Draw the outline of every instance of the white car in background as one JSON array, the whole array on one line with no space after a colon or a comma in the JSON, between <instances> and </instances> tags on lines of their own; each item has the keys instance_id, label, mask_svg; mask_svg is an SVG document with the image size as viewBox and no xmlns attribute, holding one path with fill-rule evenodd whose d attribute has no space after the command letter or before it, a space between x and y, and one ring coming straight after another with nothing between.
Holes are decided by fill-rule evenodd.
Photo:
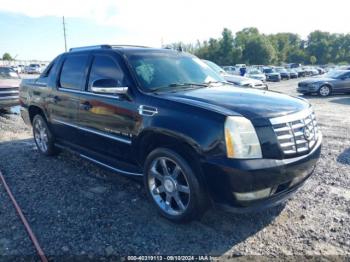
<instances>
[{"instance_id":1,"label":"white car in background","mask_svg":"<svg viewBox=\"0 0 350 262\"><path fill-rule=\"evenodd\" d=\"M259 70L255 68L251 68L253 69L248 69L245 75L243 76L245 77L254 79L259 80L263 82L266 82L266 75Z\"/></svg>"},{"instance_id":2,"label":"white car in background","mask_svg":"<svg viewBox=\"0 0 350 262\"><path fill-rule=\"evenodd\" d=\"M213 70L224 77L225 80L230 83L240 87L247 87L259 89L268 90L268 85L259 80L254 79L240 76L238 75L227 74L227 72L222 68L216 64L210 61L206 60L201 60L205 63Z\"/></svg>"},{"instance_id":3,"label":"white car in background","mask_svg":"<svg viewBox=\"0 0 350 262\"><path fill-rule=\"evenodd\" d=\"M40 64L30 64L26 69L26 73L31 74L41 74L42 72L42 66L41 68Z\"/></svg>"},{"instance_id":4,"label":"white car in background","mask_svg":"<svg viewBox=\"0 0 350 262\"><path fill-rule=\"evenodd\" d=\"M236 75L240 75L240 68L235 66L223 66L222 69L228 74Z\"/></svg>"}]
</instances>

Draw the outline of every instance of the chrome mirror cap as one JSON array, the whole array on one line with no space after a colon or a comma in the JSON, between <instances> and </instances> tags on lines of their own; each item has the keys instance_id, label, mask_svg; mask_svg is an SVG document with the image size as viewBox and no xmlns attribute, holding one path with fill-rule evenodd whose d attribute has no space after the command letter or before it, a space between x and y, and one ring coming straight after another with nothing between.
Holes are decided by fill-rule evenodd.
<instances>
[{"instance_id":1,"label":"chrome mirror cap","mask_svg":"<svg viewBox=\"0 0 350 262\"><path fill-rule=\"evenodd\" d=\"M113 94L127 94L128 90L128 87L102 87L92 86L91 89L92 92L96 93Z\"/></svg>"}]
</instances>

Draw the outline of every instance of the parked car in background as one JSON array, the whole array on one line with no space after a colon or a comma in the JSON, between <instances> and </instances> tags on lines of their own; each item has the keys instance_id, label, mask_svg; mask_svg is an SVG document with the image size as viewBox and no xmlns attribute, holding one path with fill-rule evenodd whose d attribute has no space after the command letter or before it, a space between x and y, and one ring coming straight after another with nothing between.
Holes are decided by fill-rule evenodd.
<instances>
[{"instance_id":1,"label":"parked car in background","mask_svg":"<svg viewBox=\"0 0 350 262\"><path fill-rule=\"evenodd\" d=\"M42 69L40 65L41 64L30 64L26 70L26 73L31 74L40 74L42 73Z\"/></svg>"},{"instance_id":2,"label":"parked car in background","mask_svg":"<svg viewBox=\"0 0 350 262\"><path fill-rule=\"evenodd\" d=\"M252 88L268 90L268 88L267 84L262 82L262 81L250 78L248 78L236 75L228 74L219 66L211 61L207 60L201 60L204 62L213 70L217 73L224 77L225 80L230 83L240 87L248 87Z\"/></svg>"},{"instance_id":3,"label":"parked car in background","mask_svg":"<svg viewBox=\"0 0 350 262\"><path fill-rule=\"evenodd\" d=\"M20 73L22 72L22 68L17 65L15 65L11 66L12 69L19 74Z\"/></svg>"},{"instance_id":4,"label":"parked car in background","mask_svg":"<svg viewBox=\"0 0 350 262\"><path fill-rule=\"evenodd\" d=\"M250 68L250 70L249 68L244 76L245 76L245 77L254 79L259 80L263 82L267 81L266 80L266 75L259 70L255 68Z\"/></svg>"},{"instance_id":5,"label":"parked car in background","mask_svg":"<svg viewBox=\"0 0 350 262\"><path fill-rule=\"evenodd\" d=\"M26 79L22 82L20 92L22 117L26 123L32 125L34 140L40 153L46 156L56 154L56 147L69 149L82 157L117 173L143 180L147 196L161 215L174 222L183 222L198 219L213 202L239 212L246 212L273 206L281 203L297 191L312 174L321 152L322 135L318 127L312 107L306 100L278 93L231 86L218 74L196 57L180 51L139 47L102 45L93 47L75 48L58 56L38 79Z\"/></svg>"},{"instance_id":6,"label":"parked car in background","mask_svg":"<svg viewBox=\"0 0 350 262\"><path fill-rule=\"evenodd\" d=\"M324 69L320 67L317 67L314 69L318 70L318 74L321 75L325 73L326 72L325 69ZM349 69L350 71L350 68Z\"/></svg>"},{"instance_id":7,"label":"parked car in background","mask_svg":"<svg viewBox=\"0 0 350 262\"><path fill-rule=\"evenodd\" d=\"M228 82L240 87L246 87L259 89L268 90L268 85L260 80L249 78L236 75L224 75L225 80Z\"/></svg>"},{"instance_id":8,"label":"parked car in background","mask_svg":"<svg viewBox=\"0 0 350 262\"><path fill-rule=\"evenodd\" d=\"M298 79L300 77L306 77L307 75L306 76L306 71L301 67L297 67L299 68L293 68L293 71L294 69L297 73L298 75Z\"/></svg>"},{"instance_id":9,"label":"parked car in background","mask_svg":"<svg viewBox=\"0 0 350 262\"><path fill-rule=\"evenodd\" d=\"M18 66L20 69L20 73L24 73L25 71L25 66L21 64L18 65Z\"/></svg>"},{"instance_id":10,"label":"parked car in background","mask_svg":"<svg viewBox=\"0 0 350 262\"><path fill-rule=\"evenodd\" d=\"M290 78L290 74L285 68L281 67L277 67L275 68L276 72L278 72L280 75L282 80L285 79L289 80Z\"/></svg>"},{"instance_id":11,"label":"parked car in background","mask_svg":"<svg viewBox=\"0 0 350 262\"><path fill-rule=\"evenodd\" d=\"M263 72L266 76L266 80L269 81L277 82L281 81L281 77L280 73L276 72L274 68L269 67L265 67L263 70Z\"/></svg>"},{"instance_id":12,"label":"parked car in background","mask_svg":"<svg viewBox=\"0 0 350 262\"><path fill-rule=\"evenodd\" d=\"M340 68L338 69L343 70L350 70L350 65L346 65L348 66L340 66Z\"/></svg>"},{"instance_id":13,"label":"parked car in background","mask_svg":"<svg viewBox=\"0 0 350 262\"><path fill-rule=\"evenodd\" d=\"M317 93L321 96L325 97L335 93L350 93L350 70L334 70L329 72L322 77L312 78L299 82L298 85L297 92L305 94Z\"/></svg>"},{"instance_id":14,"label":"parked car in background","mask_svg":"<svg viewBox=\"0 0 350 262\"><path fill-rule=\"evenodd\" d=\"M226 73L234 75L240 75L240 68L235 66L223 66L222 68L224 69Z\"/></svg>"},{"instance_id":15,"label":"parked car in background","mask_svg":"<svg viewBox=\"0 0 350 262\"><path fill-rule=\"evenodd\" d=\"M301 64L299 63L291 63L286 66L289 68L297 68L301 67Z\"/></svg>"},{"instance_id":16,"label":"parked car in background","mask_svg":"<svg viewBox=\"0 0 350 262\"><path fill-rule=\"evenodd\" d=\"M10 67L0 67L0 109L6 109L16 105L19 105L19 92L20 78L17 72L16 72Z\"/></svg>"},{"instance_id":17,"label":"parked car in background","mask_svg":"<svg viewBox=\"0 0 350 262\"><path fill-rule=\"evenodd\" d=\"M287 69L288 73L289 71L290 77L291 79L298 78L298 73L295 69L291 68Z\"/></svg>"}]
</instances>

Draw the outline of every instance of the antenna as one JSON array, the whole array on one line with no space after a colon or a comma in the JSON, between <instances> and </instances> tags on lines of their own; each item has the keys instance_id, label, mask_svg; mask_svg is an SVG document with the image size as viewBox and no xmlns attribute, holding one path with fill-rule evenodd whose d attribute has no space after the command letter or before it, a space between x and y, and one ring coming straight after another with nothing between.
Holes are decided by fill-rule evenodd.
<instances>
[{"instance_id":1,"label":"antenna","mask_svg":"<svg viewBox=\"0 0 350 262\"><path fill-rule=\"evenodd\" d=\"M65 48L65 52L67 52L67 48L66 33L66 28L65 19L63 15L63 23L62 21L63 25L63 30L64 38Z\"/></svg>"}]
</instances>

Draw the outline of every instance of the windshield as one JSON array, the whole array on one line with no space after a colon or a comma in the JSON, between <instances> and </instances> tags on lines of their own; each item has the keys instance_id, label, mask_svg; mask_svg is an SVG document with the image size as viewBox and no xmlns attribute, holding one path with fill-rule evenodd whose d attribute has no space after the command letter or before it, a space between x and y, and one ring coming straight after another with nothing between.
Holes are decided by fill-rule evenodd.
<instances>
[{"instance_id":1,"label":"windshield","mask_svg":"<svg viewBox=\"0 0 350 262\"><path fill-rule=\"evenodd\" d=\"M4 67L0 67L0 78L2 79L6 79L10 78L15 79L19 79L19 77L17 73L11 68Z\"/></svg>"},{"instance_id":2,"label":"windshield","mask_svg":"<svg viewBox=\"0 0 350 262\"><path fill-rule=\"evenodd\" d=\"M332 78L339 78L343 75L344 75L345 72L344 71L340 71L335 70L328 72L325 76L325 77Z\"/></svg>"},{"instance_id":3,"label":"windshield","mask_svg":"<svg viewBox=\"0 0 350 262\"><path fill-rule=\"evenodd\" d=\"M264 73L274 73L274 70L271 68L266 68L265 70L264 68Z\"/></svg>"},{"instance_id":4,"label":"windshield","mask_svg":"<svg viewBox=\"0 0 350 262\"><path fill-rule=\"evenodd\" d=\"M214 63L210 61L206 60L201 60L204 62L212 69L217 73L220 74L225 73L225 72L221 67Z\"/></svg>"},{"instance_id":5,"label":"windshield","mask_svg":"<svg viewBox=\"0 0 350 262\"><path fill-rule=\"evenodd\" d=\"M276 71L279 72L287 72L287 70L283 68L276 68Z\"/></svg>"},{"instance_id":6,"label":"windshield","mask_svg":"<svg viewBox=\"0 0 350 262\"><path fill-rule=\"evenodd\" d=\"M132 55L129 57L129 61L136 74L139 81L145 91L163 90L171 88L179 88L182 84L182 88L187 88L192 85L201 85L203 88L203 83L220 82L225 82L225 80L205 63L196 57L183 54L166 52L158 52L154 53L144 53L137 55Z\"/></svg>"}]
</instances>

